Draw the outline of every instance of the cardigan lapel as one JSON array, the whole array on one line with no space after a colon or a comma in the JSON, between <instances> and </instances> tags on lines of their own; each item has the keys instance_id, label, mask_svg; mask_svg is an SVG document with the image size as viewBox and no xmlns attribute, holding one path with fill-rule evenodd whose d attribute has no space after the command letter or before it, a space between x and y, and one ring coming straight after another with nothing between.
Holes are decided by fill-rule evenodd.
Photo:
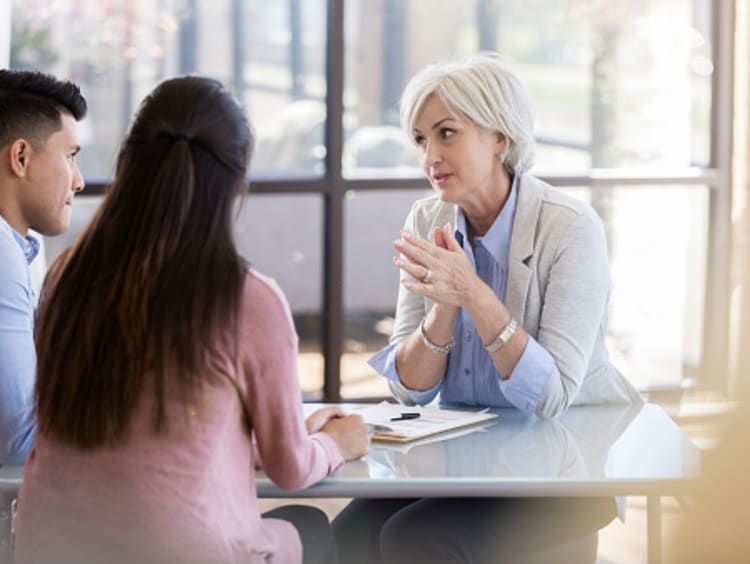
<instances>
[{"instance_id":1,"label":"cardigan lapel","mask_svg":"<svg viewBox=\"0 0 750 564\"><path fill-rule=\"evenodd\" d=\"M519 178L518 186L517 205L512 229L509 262L509 269L505 304L511 314L522 324L524 319L527 293L531 277L531 270L528 265L529 259L533 256L535 235L541 206L542 194L542 188L539 182L531 175L524 175Z\"/></svg>"}]
</instances>

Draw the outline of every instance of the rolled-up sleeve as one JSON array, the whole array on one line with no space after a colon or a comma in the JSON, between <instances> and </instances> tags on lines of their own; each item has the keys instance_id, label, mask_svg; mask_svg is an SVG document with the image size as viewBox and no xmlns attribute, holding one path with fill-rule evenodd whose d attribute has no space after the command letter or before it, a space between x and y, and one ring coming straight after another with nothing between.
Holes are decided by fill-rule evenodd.
<instances>
[{"instance_id":1,"label":"rolled-up sleeve","mask_svg":"<svg viewBox=\"0 0 750 564\"><path fill-rule=\"evenodd\" d=\"M391 391L396 399L405 404L413 404L424 405L430 403L438 394L442 386L442 379L433 387L427 390L412 390L405 387L401 382L397 369L396 360L398 349L400 342L392 343L385 347L368 360L369 365L388 380Z\"/></svg>"},{"instance_id":2,"label":"rolled-up sleeve","mask_svg":"<svg viewBox=\"0 0 750 564\"><path fill-rule=\"evenodd\" d=\"M535 339L529 336L528 342L523 353L514 370L511 378L505 380L499 379L499 387L506 398L513 406L526 413L534 413L549 379L556 370L554 359L547 350L542 347Z\"/></svg>"}]
</instances>

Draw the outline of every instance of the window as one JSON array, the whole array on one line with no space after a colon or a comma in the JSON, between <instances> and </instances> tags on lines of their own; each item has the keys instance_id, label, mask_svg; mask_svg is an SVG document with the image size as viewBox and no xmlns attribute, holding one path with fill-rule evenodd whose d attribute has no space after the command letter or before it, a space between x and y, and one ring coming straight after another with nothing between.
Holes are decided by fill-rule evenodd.
<instances>
[{"instance_id":1,"label":"window","mask_svg":"<svg viewBox=\"0 0 750 564\"><path fill-rule=\"evenodd\" d=\"M660 0L623 3L576 1L551 3L540 0L475 0L461 3L385 0L378 3L348 0L344 4L346 20L345 85L343 172L355 188L356 180L410 176L419 171L411 145L398 127L398 98L408 78L425 64L482 50L497 50L511 61L532 96L536 112L537 158L533 173L574 192L591 203L602 218L607 232L613 283L610 308L610 351L617 366L641 388L676 387L699 374L706 360L703 349L705 318L711 191L726 199L727 186L710 185L712 92L714 76L712 4L707 1ZM369 306L380 310L364 314L361 303L345 302L346 335L343 380L351 373L363 378L360 361L383 345L382 328L395 306L395 289L389 307L379 303L383 287L383 269L394 270L376 253L360 254L346 250L344 262L346 296L357 272L368 271L375 290ZM368 240L383 239L382 246L397 236L389 210L398 208L390 191L374 190L347 200L345 219L357 214L359 205L376 211L391 235L369 232ZM368 341L356 323L374 319ZM344 247L356 247L349 236Z\"/></svg>"},{"instance_id":2,"label":"window","mask_svg":"<svg viewBox=\"0 0 750 564\"><path fill-rule=\"evenodd\" d=\"M618 3L584 0L551 3L543 0L474 0L462 2L382 1L348 0L345 4L347 19L346 79L345 104L351 123L357 124L345 145L345 171L355 176L376 164L395 168L414 162L407 146L400 155L395 151L399 96L408 78L425 64L482 50L498 51L511 61L533 97L537 119L538 163L534 171L539 175L560 174L581 175L593 168L651 169L708 166L712 63L710 3L706 0L655 0ZM359 159L364 145L371 150Z\"/></svg>"},{"instance_id":3,"label":"window","mask_svg":"<svg viewBox=\"0 0 750 564\"><path fill-rule=\"evenodd\" d=\"M90 105L87 134L80 162L89 179L107 179L112 175L117 147L141 99L162 79L180 74L199 73L213 76L231 87L245 105L260 138L253 171L258 177L321 176L325 114L325 0L273 2L234 0L139 0L135 2L67 0L57 2L13 0L11 67L35 68L68 77L81 85Z\"/></svg>"},{"instance_id":4,"label":"window","mask_svg":"<svg viewBox=\"0 0 750 564\"><path fill-rule=\"evenodd\" d=\"M399 285L399 273L392 260L396 253L391 243L397 239L405 218L413 202L431 193L427 190L401 190L349 191L346 195L344 212L344 301L345 319L342 364L342 396L350 398L389 394L385 379L379 376L366 362L371 355L388 343L395 315L396 295Z\"/></svg>"},{"instance_id":5,"label":"window","mask_svg":"<svg viewBox=\"0 0 750 564\"><path fill-rule=\"evenodd\" d=\"M251 262L276 278L288 296L301 337L303 390L312 398L368 397L385 394L385 386L363 361L386 342L399 278L390 260L391 246L411 202L428 188L409 142L398 128L398 99L408 77L424 64L485 49L496 49L511 60L531 94L536 107L538 152L534 174L593 203L608 230L613 282L609 340L615 362L642 388L682 386L687 380L708 381L726 356L728 250L725 245L729 212L728 110L730 102L731 4L715 0L637 0L613 3L606 0L469 0L465 2L412 0L288 0L271 4L257 0L141 0L130 2L13 0L11 66L41 68L81 83L91 105L80 163L90 188L77 200L88 214L112 173L116 148L141 97L163 78L187 72L210 74L230 85L244 102L259 138L251 174L254 193L243 206L237 228L239 245Z\"/></svg>"}]
</instances>

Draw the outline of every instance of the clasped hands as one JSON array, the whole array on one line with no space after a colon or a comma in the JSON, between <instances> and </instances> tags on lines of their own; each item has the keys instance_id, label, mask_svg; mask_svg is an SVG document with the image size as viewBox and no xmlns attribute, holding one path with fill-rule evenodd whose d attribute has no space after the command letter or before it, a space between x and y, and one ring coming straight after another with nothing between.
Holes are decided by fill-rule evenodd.
<instances>
[{"instance_id":1,"label":"clasped hands","mask_svg":"<svg viewBox=\"0 0 750 564\"><path fill-rule=\"evenodd\" d=\"M433 235L434 243L420 238L405 230L401 230L401 239L394 241L393 246L401 254L393 259L396 266L410 276L402 279L403 286L414 293L427 297L438 303L458 307L466 307L468 300L476 294L476 290L481 282L471 265L463 249L455 238L450 225L446 224L443 228L434 228Z\"/></svg>"}]
</instances>

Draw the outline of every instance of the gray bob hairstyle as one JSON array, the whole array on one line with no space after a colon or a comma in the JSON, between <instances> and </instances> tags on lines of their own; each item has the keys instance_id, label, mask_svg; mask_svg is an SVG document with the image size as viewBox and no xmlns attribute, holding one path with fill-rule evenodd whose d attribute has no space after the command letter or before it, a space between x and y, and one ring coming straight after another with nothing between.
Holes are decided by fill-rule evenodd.
<instances>
[{"instance_id":1,"label":"gray bob hairstyle","mask_svg":"<svg viewBox=\"0 0 750 564\"><path fill-rule=\"evenodd\" d=\"M413 137L414 124L424 104L430 96L437 95L452 113L467 118L485 130L502 134L508 140L508 147L502 157L505 168L512 174L522 174L532 167L535 156L535 143L533 133L533 112L529 95L512 69L499 55L489 52L482 52L459 61L428 65L418 72L408 83L402 95L400 107L401 126L409 137Z\"/></svg>"}]
</instances>

